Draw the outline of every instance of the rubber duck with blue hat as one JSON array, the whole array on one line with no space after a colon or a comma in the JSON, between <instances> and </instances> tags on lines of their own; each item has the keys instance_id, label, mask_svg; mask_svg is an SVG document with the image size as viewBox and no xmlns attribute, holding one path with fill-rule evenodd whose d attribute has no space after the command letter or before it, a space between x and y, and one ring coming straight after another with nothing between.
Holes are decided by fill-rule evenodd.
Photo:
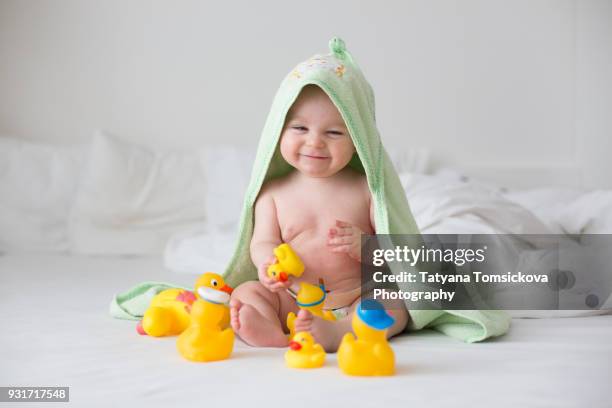
<instances>
[{"instance_id":1,"label":"rubber duck with blue hat","mask_svg":"<svg viewBox=\"0 0 612 408\"><path fill-rule=\"evenodd\" d=\"M359 303L353 315L352 322L352 327L355 334L351 333L345 334L337 352L338 363L341 370L347 375L362 376L389 376L395 374L395 360L394 353L387 340L387 330L396 320L388 314L381 303L375 300L367 299Z\"/></svg>"}]
</instances>

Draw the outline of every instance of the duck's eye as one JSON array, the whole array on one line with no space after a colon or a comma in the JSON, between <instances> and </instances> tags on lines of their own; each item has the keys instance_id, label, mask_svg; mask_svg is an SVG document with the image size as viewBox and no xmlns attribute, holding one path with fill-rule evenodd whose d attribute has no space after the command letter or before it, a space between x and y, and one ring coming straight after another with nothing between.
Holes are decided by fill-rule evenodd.
<instances>
[{"instance_id":1,"label":"duck's eye","mask_svg":"<svg viewBox=\"0 0 612 408\"><path fill-rule=\"evenodd\" d=\"M211 284L216 287L217 285L218 287L218 281L216 279L212 279L214 280L211 280Z\"/></svg>"},{"instance_id":2,"label":"duck's eye","mask_svg":"<svg viewBox=\"0 0 612 408\"><path fill-rule=\"evenodd\" d=\"M305 342L305 338L301 338L301 340L299 341Z\"/></svg>"},{"instance_id":3,"label":"duck's eye","mask_svg":"<svg viewBox=\"0 0 612 408\"><path fill-rule=\"evenodd\" d=\"M277 273L276 272L272 272L273 276L276 276Z\"/></svg>"}]
</instances>

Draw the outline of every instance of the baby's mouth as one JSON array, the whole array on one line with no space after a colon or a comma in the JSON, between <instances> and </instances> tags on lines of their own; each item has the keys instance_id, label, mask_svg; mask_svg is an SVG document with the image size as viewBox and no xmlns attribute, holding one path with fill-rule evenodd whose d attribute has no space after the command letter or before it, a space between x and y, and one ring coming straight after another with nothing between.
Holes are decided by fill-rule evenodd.
<instances>
[{"instance_id":1,"label":"baby's mouth","mask_svg":"<svg viewBox=\"0 0 612 408\"><path fill-rule=\"evenodd\" d=\"M330 158L326 156L315 155L303 154L299 154L307 158L318 160L324 160Z\"/></svg>"}]
</instances>

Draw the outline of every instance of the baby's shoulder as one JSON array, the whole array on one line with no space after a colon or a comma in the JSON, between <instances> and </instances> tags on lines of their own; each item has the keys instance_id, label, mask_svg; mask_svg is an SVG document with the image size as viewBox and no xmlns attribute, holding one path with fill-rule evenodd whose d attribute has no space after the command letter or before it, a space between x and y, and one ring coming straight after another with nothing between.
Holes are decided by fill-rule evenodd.
<instances>
[{"instance_id":1,"label":"baby's shoulder","mask_svg":"<svg viewBox=\"0 0 612 408\"><path fill-rule=\"evenodd\" d=\"M272 197L282 192L286 187L287 183L286 178L278 178L269 180L264 183L259 193L258 199Z\"/></svg>"},{"instance_id":2,"label":"baby's shoulder","mask_svg":"<svg viewBox=\"0 0 612 408\"><path fill-rule=\"evenodd\" d=\"M345 179L350 183L359 188L363 191L369 193L369 188L367 179L366 175L360 172L350 168L346 168L344 172Z\"/></svg>"}]
</instances>

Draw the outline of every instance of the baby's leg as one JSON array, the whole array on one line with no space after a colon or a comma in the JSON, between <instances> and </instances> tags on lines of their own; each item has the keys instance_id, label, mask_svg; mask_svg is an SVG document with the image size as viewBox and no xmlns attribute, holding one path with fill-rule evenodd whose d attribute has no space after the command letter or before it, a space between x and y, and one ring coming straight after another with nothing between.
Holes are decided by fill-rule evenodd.
<instances>
[{"instance_id":1,"label":"baby's leg","mask_svg":"<svg viewBox=\"0 0 612 408\"><path fill-rule=\"evenodd\" d=\"M300 310L295 325L296 332L301 331L309 331L324 348L328 352L336 352L345 333L352 331L352 317L356 307L361 299L356 299L353 303L347 316L335 322L330 322L315 316L305 310ZM393 302L383 303L387 311L395 320L394 324L387 329L387 338L390 338L402 332L405 328L409 320L409 315L403 303Z\"/></svg>"},{"instance_id":2,"label":"baby's leg","mask_svg":"<svg viewBox=\"0 0 612 408\"><path fill-rule=\"evenodd\" d=\"M351 319L353 310L352 308L348 316L336 321L328 321L313 315L309 312L305 310L300 310L295 321L295 332L305 331L310 332L318 343L328 352L335 353L337 350L344 334L351 331Z\"/></svg>"},{"instance_id":3,"label":"baby's leg","mask_svg":"<svg viewBox=\"0 0 612 408\"><path fill-rule=\"evenodd\" d=\"M388 339L403 332L405 329L410 319L410 316L405 305L403 301L381 301L386 310L395 320L394 324L387 329L387 337Z\"/></svg>"},{"instance_id":4,"label":"baby's leg","mask_svg":"<svg viewBox=\"0 0 612 408\"><path fill-rule=\"evenodd\" d=\"M288 300L283 297L291 298L286 292L273 293L268 290L258 281L250 281L242 284L233 291L230 303L231 325L235 332L243 341L252 346L275 347L285 347L289 343L283 331L284 325L279 318L279 314L285 310Z\"/></svg>"}]
</instances>

